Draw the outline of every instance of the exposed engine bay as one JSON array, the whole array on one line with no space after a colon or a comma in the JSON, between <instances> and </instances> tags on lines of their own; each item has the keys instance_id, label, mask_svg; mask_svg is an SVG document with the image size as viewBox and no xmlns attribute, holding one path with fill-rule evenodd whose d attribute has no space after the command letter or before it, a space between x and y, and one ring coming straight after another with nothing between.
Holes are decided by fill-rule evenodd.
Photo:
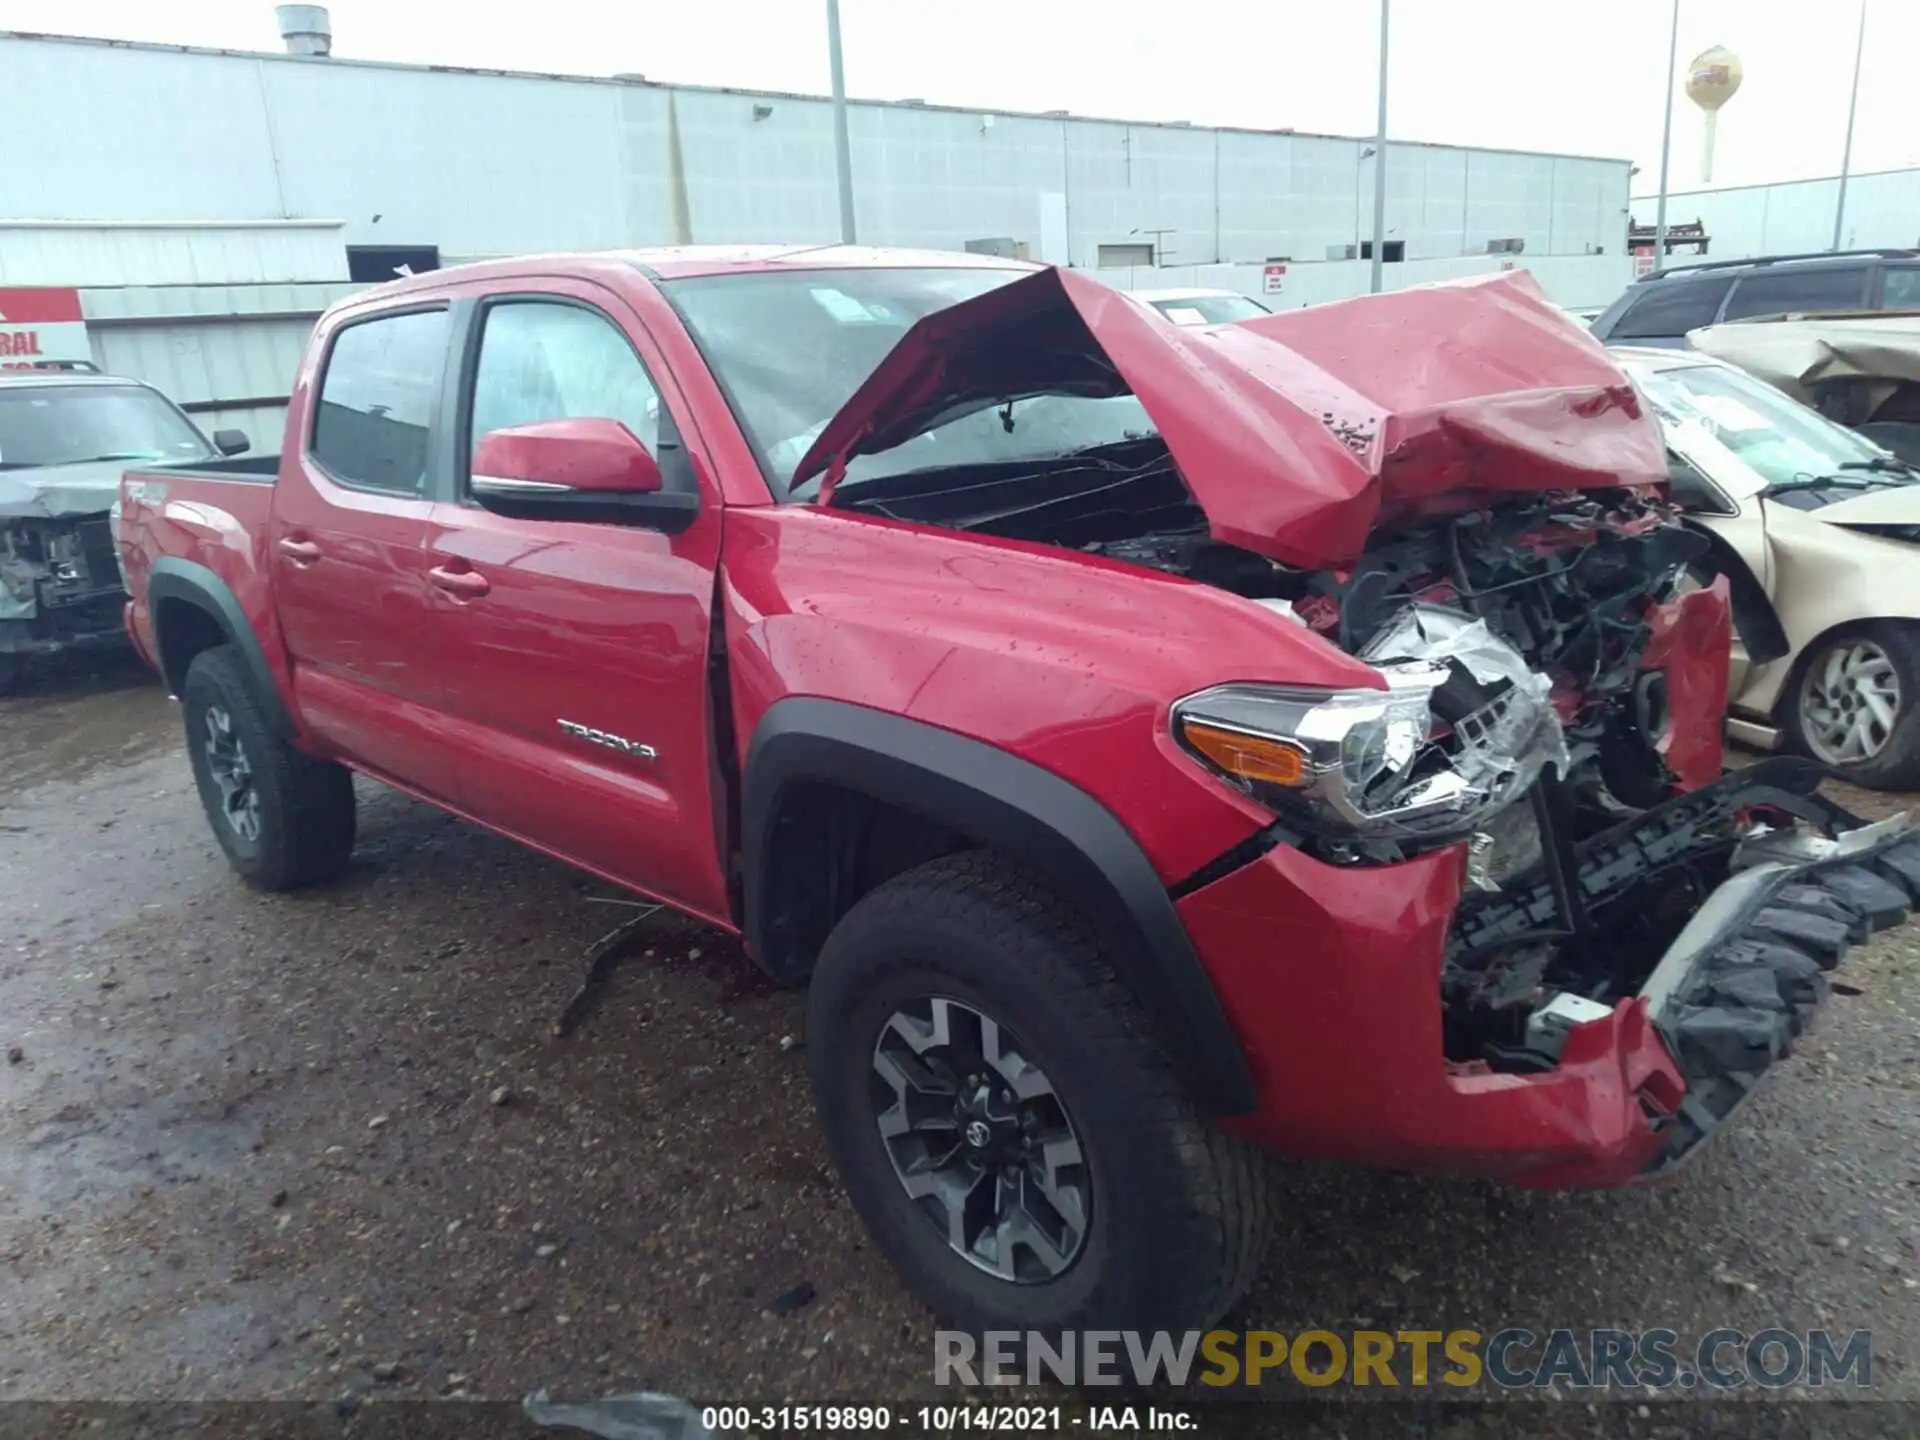
<instances>
[{"instance_id":1,"label":"exposed engine bay","mask_svg":"<svg viewBox=\"0 0 1920 1440\"><path fill-rule=\"evenodd\" d=\"M15 653L50 653L82 639L120 635L121 609L125 599L108 519L103 515L0 519L0 670Z\"/></svg>"}]
</instances>

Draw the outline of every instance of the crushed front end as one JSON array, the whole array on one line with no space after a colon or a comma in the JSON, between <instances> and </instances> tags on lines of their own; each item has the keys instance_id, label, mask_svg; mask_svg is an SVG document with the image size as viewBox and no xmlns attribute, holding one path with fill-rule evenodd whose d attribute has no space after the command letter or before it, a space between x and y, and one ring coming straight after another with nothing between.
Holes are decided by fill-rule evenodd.
<instances>
[{"instance_id":1,"label":"crushed front end","mask_svg":"<svg viewBox=\"0 0 1920 1440\"><path fill-rule=\"evenodd\" d=\"M0 670L11 668L20 657L49 654L82 646L116 646L124 641L122 614L125 598L108 516L104 514L0 518Z\"/></svg>"},{"instance_id":2,"label":"crushed front end","mask_svg":"<svg viewBox=\"0 0 1920 1440\"><path fill-rule=\"evenodd\" d=\"M1277 815L1259 860L1183 894L1180 911L1219 985L1260 1076L1265 1103L1244 1128L1293 1153L1484 1173L1530 1186L1619 1185L1663 1173L1727 1118L1805 1031L1847 946L1905 919L1920 894L1920 845L1905 816L1868 827L1817 793L1824 772L1809 761L1775 757L1723 774L1720 740L1731 624L1724 582L1701 584L1703 547L1657 499L1572 493L1390 527L1349 570L1292 576L1268 602L1380 671L1386 690L1289 696L1280 687L1223 686L1175 706L1175 734L1197 760L1243 788Z\"/></svg>"}]
</instances>

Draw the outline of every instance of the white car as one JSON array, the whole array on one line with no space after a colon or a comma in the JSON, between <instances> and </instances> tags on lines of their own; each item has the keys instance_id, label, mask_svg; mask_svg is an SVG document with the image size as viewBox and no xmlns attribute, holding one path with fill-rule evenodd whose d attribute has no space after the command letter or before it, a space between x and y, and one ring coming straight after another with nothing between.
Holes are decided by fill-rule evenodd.
<instances>
[{"instance_id":1,"label":"white car","mask_svg":"<svg viewBox=\"0 0 1920 1440\"><path fill-rule=\"evenodd\" d=\"M1177 325L1194 326L1235 322L1273 313L1269 307L1241 293L1222 289L1185 288L1132 291L1133 298L1149 306Z\"/></svg>"},{"instance_id":2,"label":"white car","mask_svg":"<svg viewBox=\"0 0 1920 1440\"><path fill-rule=\"evenodd\" d=\"M1730 577L1736 631L1729 695L1732 738L1768 749L1786 745L1809 754L1853 782L1878 789L1920 789L1920 473L1893 455L1741 370L1693 350L1610 348L1660 418L1666 431L1675 497L1716 546L1709 562Z\"/></svg>"}]
</instances>

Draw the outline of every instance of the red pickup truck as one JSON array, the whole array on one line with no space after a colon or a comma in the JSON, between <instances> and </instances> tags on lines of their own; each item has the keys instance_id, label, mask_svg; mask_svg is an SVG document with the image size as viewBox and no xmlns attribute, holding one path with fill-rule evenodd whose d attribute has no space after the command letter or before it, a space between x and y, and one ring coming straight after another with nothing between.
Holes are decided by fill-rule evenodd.
<instances>
[{"instance_id":1,"label":"red pickup truck","mask_svg":"<svg viewBox=\"0 0 1920 1440\"><path fill-rule=\"evenodd\" d=\"M1531 1186L1621 1185L1664 1174L1716 1129L1799 1037L1845 947L1909 914L1920 872L1906 817L1867 827L1818 795L1819 769L1786 756L1723 773L1718 733L1743 584L1672 511L1660 432L1606 354L1518 276L1375 297L1221 326L1183 328L1078 274L984 258L817 247L667 250L484 263L383 285L327 312L299 369L281 458L128 472L119 531L133 639L183 702L190 759L213 831L244 878L272 890L334 876L353 846L355 769L737 934L771 975L810 986L807 1051L823 1131L856 1207L910 1284L942 1314L981 1328L1195 1327L1221 1314L1250 1282L1268 1234L1271 1153L1484 1174Z\"/></svg>"}]
</instances>

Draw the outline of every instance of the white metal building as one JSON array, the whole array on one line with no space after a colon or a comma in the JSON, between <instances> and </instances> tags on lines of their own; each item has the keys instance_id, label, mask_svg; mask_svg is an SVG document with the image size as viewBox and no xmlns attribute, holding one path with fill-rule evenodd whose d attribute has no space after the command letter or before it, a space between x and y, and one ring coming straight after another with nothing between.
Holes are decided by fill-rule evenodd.
<instances>
[{"instance_id":1,"label":"white metal building","mask_svg":"<svg viewBox=\"0 0 1920 1440\"><path fill-rule=\"evenodd\" d=\"M313 318L333 297L396 272L503 254L717 241L834 242L840 234L830 103L821 97L655 84L638 77L571 77L373 63L311 53L245 53L0 32L0 93L8 98L0 154L0 286L77 287L95 362L161 386L207 425L244 428L259 448L276 448L293 367ZM1257 294L1276 309L1365 291L1376 155L1369 139L854 101L849 110L858 235L863 244L986 249L1090 269L1123 289L1199 283ZM1627 161L1393 142L1388 147L1385 260L1389 288L1525 265L1563 305L1605 305L1627 281Z\"/></svg>"},{"instance_id":2,"label":"white metal building","mask_svg":"<svg viewBox=\"0 0 1920 1440\"><path fill-rule=\"evenodd\" d=\"M1668 194L1668 223L1701 221L1710 241L1709 258L1730 260L1765 254L1794 254L1827 250L1832 245L1839 188L1838 176L1812 180ZM1920 168L1853 174L1847 180L1846 207L1841 226L1841 248L1920 247ZM1653 223L1657 197L1640 196L1633 201L1634 220L1644 225Z\"/></svg>"},{"instance_id":3,"label":"white metal building","mask_svg":"<svg viewBox=\"0 0 1920 1440\"><path fill-rule=\"evenodd\" d=\"M8 95L0 216L94 220L340 218L348 246L435 246L446 260L501 253L698 241L831 241L839 238L830 105L819 97L661 85L640 81L414 67L305 55L239 53L0 33L0 92ZM947 248L990 239L1014 240L1035 257L1082 267L1322 260L1355 254L1371 232L1372 146L1365 139L979 111L909 103L852 103L850 117L858 226L862 242ZM1629 166L1626 161L1399 143L1389 145L1386 259L1411 261L1468 255L1581 256L1624 251Z\"/></svg>"}]
</instances>

